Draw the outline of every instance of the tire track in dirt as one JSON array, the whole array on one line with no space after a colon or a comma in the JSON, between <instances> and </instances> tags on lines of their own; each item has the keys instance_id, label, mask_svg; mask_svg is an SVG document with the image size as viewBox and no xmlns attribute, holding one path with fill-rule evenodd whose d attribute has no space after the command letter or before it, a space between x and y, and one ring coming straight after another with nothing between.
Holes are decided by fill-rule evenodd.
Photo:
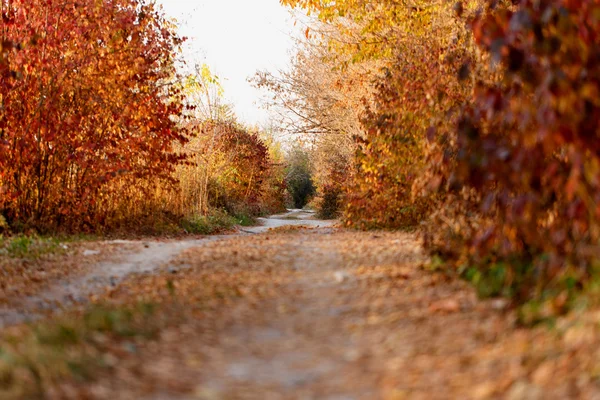
<instances>
[{"instance_id":1,"label":"tire track in dirt","mask_svg":"<svg viewBox=\"0 0 600 400\"><path fill-rule=\"evenodd\" d=\"M259 219L260 226L241 228L237 234L204 237L197 239L169 240L116 240L101 242L98 246L109 245L116 245L126 247L121 256L109 261L103 261L94 266L88 273L81 277L67 278L52 284L37 294L12 300L11 305L0 306L0 329L4 327L38 319L58 310L63 310L87 303L90 297L101 292L107 288L115 287L130 274L149 274L157 272L162 268L168 268L170 261L190 249L202 246L209 242L217 240L228 240L239 235L264 233L272 229L291 226L310 226L314 227L325 226L332 226L335 221L321 221L314 219L314 212L299 210L290 210L286 213ZM101 251L92 251L93 255Z\"/></svg>"},{"instance_id":2,"label":"tire track in dirt","mask_svg":"<svg viewBox=\"0 0 600 400\"><path fill-rule=\"evenodd\" d=\"M91 271L82 277L68 278L52 284L48 287L35 295L24 297L13 301L14 307L3 306L0 310L0 328L7 326L38 319L50 312L68 308L87 303L90 296L100 292L105 288L118 285L127 275L134 273L153 273L168 263L172 259L188 249L200 246L216 238L174 241L116 241L104 242L108 244L128 245L130 249L116 261L106 261L98 263Z\"/></svg>"}]
</instances>

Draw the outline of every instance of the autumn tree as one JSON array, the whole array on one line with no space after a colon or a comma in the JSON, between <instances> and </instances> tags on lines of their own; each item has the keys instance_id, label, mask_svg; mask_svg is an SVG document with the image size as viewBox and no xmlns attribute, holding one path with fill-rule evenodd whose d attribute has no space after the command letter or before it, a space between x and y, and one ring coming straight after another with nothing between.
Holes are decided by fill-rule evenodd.
<instances>
[{"instance_id":1,"label":"autumn tree","mask_svg":"<svg viewBox=\"0 0 600 400\"><path fill-rule=\"evenodd\" d=\"M274 72L261 71L252 79L255 85L268 91L263 101L274 117L274 121L280 126L282 131L299 140L310 150L312 179L315 183L317 206L325 195L339 197L349 176L353 157L356 150L356 138L361 137L363 132L360 119L371 96L371 81L378 73L377 62L368 62L352 65L342 71L323 37L340 35L335 27L313 21L311 26L320 32L318 36L310 35L302 40L298 40L296 52L292 58L290 70Z\"/></svg>"},{"instance_id":2,"label":"autumn tree","mask_svg":"<svg viewBox=\"0 0 600 400\"><path fill-rule=\"evenodd\" d=\"M186 162L178 166L174 176L178 181L175 192L168 196L171 210L177 214L192 220L209 216L217 209L224 209L233 214L251 216L263 212L279 211L283 206L283 193L285 189L283 177L281 156L277 154L275 143L259 130L245 127L238 123L232 105L227 102L219 77L211 71L207 65L199 65L183 79L181 85L188 108L183 115L180 123L184 125L188 134L188 140L179 150L186 155Z\"/></svg>"},{"instance_id":3,"label":"autumn tree","mask_svg":"<svg viewBox=\"0 0 600 400\"><path fill-rule=\"evenodd\" d=\"M477 61L472 38L465 24L478 4L459 9L448 4L424 1L404 2L382 0L375 2L355 1L331 2L309 1L286 1L282 3L304 8L317 14L320 20L338 33L334 35L322 34L318 37L326 44L330 58L345 77L353 77L352 71L362 66L376 65L380 72L359 76L367 89L362 92L366 111L357 116L359 134L354 135L356 152L350 176L345 185L345 219L348 225L364 228L413 226L426 219L435 202L435 197L412 191L426 162L427 144L426 137L430 127L447 124L452 115L469 96L472 81L458 82L456 78L461 67L471 61L475 70Z\"/></svg>"},{"instance_id":4,"label":"autumn tree","mask_svg":"<svg viewBox=\"0 0 600 400\"><path fill-rule=\"evenodd\" d=\"M269 155L269 150L256 131L250 131L235 123L219 121L215 121L204 125L203 130L210 132L216 130L215 145L223 159L222 169L214 178L212 190L215 206L226 208L230 212L235 213L237 207L246 207L255 213L259 211L263 184L270 174L272 165Z\"/></svg>"},{"instance_id":5,"label":"autumn tree","mask_svg":"<svg viewBox=\"0 0 600 400\"><path fill-rule=\"evenodd\" d=\"M223 167L222 162L223 158L217 146L217 139L220 134L220 122L235 122L235 117L232 108L224 99L224 91L219 78L213 73L207 65L195 65L193 73L187 75L181 83L182 91L185 96L185 103L189 106L180 123L184 125L189 135L188 142L181 146L181 152L186 154L187 159L185 164L178 166L176 176L179 182L179 194L176 203L176 210L179 214L198 215L207 215L210 210L209 187L210 183L220 172Z\"/></svg>"},{"instance_id":6,"label":"autumn tree","mask_svg":"<svg viewBox=\"0 0 600 400\"><path fill-rule=\"evenodd\" d=\"M217 75L213 73L207 64L199 64L194 67L194 72L188 75L184 78L183 87L185 94L186 101L191 107L188 114L195 120L212 120L231 121L235 120L235 114L233 110L233 106L226 101L224 95L224 91L221 80Z\"/></svg>"},{"instance_id":7,"label":"autumn tree","mask_svg":"<svg viewBox=\"0 0 600 400\"><path fill-rule=\"evenodd\" d=\"M84 225L92 228L101 222L119 182L132 184L149 176L168 179L180 157L172 151L172 143L185 140L175 120L182 112L182 98L176 87L171 84L175 74L175 53L182 41L174 32L173 27L152 3L124 0L96 1L90 0L40 1L2 0L2 56L4 61L0 80L0 211L13 226L23 224L40 228L77 227Z\"/></svg>"}]
</instances>

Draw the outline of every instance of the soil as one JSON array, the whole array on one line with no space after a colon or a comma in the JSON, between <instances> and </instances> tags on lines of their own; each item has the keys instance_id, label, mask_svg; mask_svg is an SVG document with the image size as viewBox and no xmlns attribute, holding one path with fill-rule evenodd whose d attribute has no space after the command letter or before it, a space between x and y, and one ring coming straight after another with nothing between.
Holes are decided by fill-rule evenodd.
<instances>
[{"instance_id":1,"label":"soil","mask_svg":"<svg viewBox=\"0 0 600 400\"><path fill-rule=\"evenodd\" d=\"M135 399L267 399L387 400L410 399L600 399L598 379L600 368L600 314L591 310L557 320L554 327L519 328L516 324L516 314L504 300L479 301L471 287L459 279L426 269L428 260L415 233L357 232L336 228L331 222L315 221L310 213L296 211L264 221L263 228L243 229L247 232L203 240L127 243L131 251L118 262L101 263L84 280L68 281L68 292L79 296L92 295L91 301L118 306L149 301L157 306L156 320L161 323L161 331L155 339L119 342L107 347L121 349L104 356L112 368L96 370L92 381L64 381L48 398ZM119 280L102 288L114 276Z\"/></svg>"},{"instance_id":2,"label":"soil","mask_svg":"<svg viewBox=\"0 0 600 400\"><path fill-rule=\"evenodd\" d=\"M238 235L263 233L273 229L289 227L320 227L333 226L336 221L320 221L315 219L312 211L292 209L285 213L258 219L259 225L251 227L239 227L238 234L182 239L113 240L91 242L83 244L71 244L72 252L38 262L36 268L28 267L28 275L35 275L32 279L19 278L24 282L12 282L6 287L12 291L4 294L4 305L0 305L0 328L38 319L55 311L85 304L92 298L117 285L130 274L147 274L155 272L160 268L168 265L171 260L188 249L201 246L209 241L229 239Z\"/></svg>"}]
</instances>

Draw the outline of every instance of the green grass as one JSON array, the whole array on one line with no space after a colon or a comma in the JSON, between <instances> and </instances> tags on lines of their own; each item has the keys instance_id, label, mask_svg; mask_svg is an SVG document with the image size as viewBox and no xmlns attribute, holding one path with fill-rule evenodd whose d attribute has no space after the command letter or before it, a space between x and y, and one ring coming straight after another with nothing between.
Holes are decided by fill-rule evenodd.
<instances>
[{"instance_id":1,"label":"green grass","mask_svg":"<svg viewBox=\"0 0 600 400\"><path fill-rule=\"evenodd\" d=\"M30 399L43 398L49 388L62 381L72 379L79 381L90 381L100 370L113 368L115 357L114 351L136 352L136 343L156 337L162 324L155 315L155 307L150 304L139 304L135 306L120 308L101 306L94 306L83 314L35 324L21 329L11 335L4 335L0 341L0 399Z\"/></svg>"},{"instance_id":2,"label":"green grass","mask_svg":"<svg viewBox=\"0 0 600 400\"><path fill-rule=\"evenodd\" d=\"M255 226L257 221L255 217L245 212L239 212L234 215L231 215L223 210L213 210L206 216L196 216L192 218L185 219L182 223L182 227L189 233L207 235L219 233L233 229L235 225L248 226Z\"/></svg>"},{"instance_id":3,"label":"green grass","mask_svg":"<svg viewBox=\"0 0 600 400\"><path fill-rule=\"evenodd\" d=\"M188 233L205 235L214 234L229 230L233 228L237 222L236 218L221 210L216 210L205 216L197 216L183 221L182 226Z\"/></svg>"},{"instance_id":4,"label":"green grass","mask_svg":"<svg viewBox=\"0 0 600 400\"><path fill-rule=\"evenodd\" d=\"M4 237L0 235L0 255L5 255L12 258L37 259L47 255L58 254L64 253L65 249L62 245L62 240L58 238L21 235Z\"/></svg>"},{"instance_id":5,"label":"green grass","mask_svg":"<svg viewBox=\"0 0 600 400\"><path fill-rule=\"evenodd\" d=\"M4 235L0 234L0 256L6 256L16 259L37 260L46 256L59 254L64 254L67 250L69 244L87 241L97 240L99 237L92 235L57 235L51 236L29 235L19 234L21 235Z\"/></svg>"},{"instance_id":6,"label":"green grass","mask_svg":"<svg viewBox=\"0 0 600 400\"><path fill-rule=\"evenodd\" d=\"M517 313L517 322L522 325L530 326L542 323L553 324L557 317L575 310L582 310L600 305L600 262L594 261L585 269L567 266L550 276L543 263L536 264L536 260L547 261L547 256L542 254L536 259L523 259L515 257L502 260L497 260L491 257L484 259L477 265L466 264L459 266L456 271L460 277L469 282L475 289L479 297L483 299L502 297L510 300ZM432 271L445 272L452 268L447 266L442 258L434 255L427 268Z\"/></svg>"},{"instance_id":7,"label":"green grass","mask_svg":"<svg viewBox=\"0 0 600 400\"><path fill-rule=\"evenodd\" d=\"M245 213L239 213L235 215L235 219L237 224L243 226L252 226L256 225L257 221L257 219L249 214Z\"/></svg>"}]
</instances>

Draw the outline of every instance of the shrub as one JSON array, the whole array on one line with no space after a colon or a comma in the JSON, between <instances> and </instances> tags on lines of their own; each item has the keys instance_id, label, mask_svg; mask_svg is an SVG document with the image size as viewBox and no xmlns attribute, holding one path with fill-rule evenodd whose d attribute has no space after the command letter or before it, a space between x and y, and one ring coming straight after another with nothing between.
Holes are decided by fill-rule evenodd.
<instances>
[{"instance_id":1,"label":"shrub","mask_svg":"<svg viewBox=\"0 0 600 400\"><path fill-rule=\"evenodd\" d=\"M326 220L338 218L339 217L342 200L342 191L340 187L336 185L325 185L322 189L323 194L322 195L317 203L317 218Z\"/></svg>"},{"instance_id":2,"label":"shrub","mask_svg":"<svg viewBox=\"0 0 600 400\"><path fill-rule=\"evenodd\" d=\"M225 210L212 210L207 216L201 215L184 219L182 224L184 228L188 233L206 235L218 233L232 229L237 222L235 218L227 213Z\"/></svg>"},{"instance_id":3,"label":"shrub","mask_svg":"<svg viewBox=\"0 0 600 400\"><path fill-rule=\"evenodd\" d=\"M463 103L469 96L469 84L460 83L455 79L456 71L461 62L470 57L469 49L465 43L459 43L444 49L444 38L429 32L425 37L414 38L412 43L404 44L397 50L399 54L393 64L385 69L385 76L377 85L375 101L363 119L365 138L357 138L358 150L355 159L355 169L348 183L344 218L347 225L363 229L382 228L401 228L414 227L426 220L437 204L437 197L427 192L414 190L427 167L426 146L428 136L434 136L430 125L447 126L452 110ZM451 27L459 33L462 29L459 23ZM405 52L405 48L410 48L410 52Z\"/></svg>"},{"instance_id":4,"label":"shrub","mask_svg":"<svg viewBox=\"0 0 600 400\"><path fill-rule=\"evenodd\" d=\"M477 85L471 104L463 110L457 124L455 148L445 156L448 169L437 178L446 180L450 195L445 218L437 219L445 222L431 230L428 242L431 251L445 254L457 265L465 265L478 269L483 277L489 275L492 265L502 265L504 272L501 277L503 289L494 291L508 291L518 302L566 293L570 296L594 274L600 233L600 143L598 136L600 125L600 6L596 1L524 0L516 7L501 7L474 20L473 29L477 42L501 71L498 81L482 81Z\"/></svg>"},{"instance_id":5,"label":"shrub","mask_svg":"<svg viewBox=\"0 0 600 400\"><path fill-rule=\"evenodd\" d=\"M74 0L56 1L34 0L12 0L3 8L2 45L0 80L0 211L13 227L22 224L43 229L95 227L102 223L105 199L117 200L120 186L134 185L148 177L168 179L180 157L172 151L172 143L185 140L175 121L182 108L182 99L176 88L169 84L175 73L175 55L181 41L153 4L129 0Z\"/></svg>"}]
</instances>

